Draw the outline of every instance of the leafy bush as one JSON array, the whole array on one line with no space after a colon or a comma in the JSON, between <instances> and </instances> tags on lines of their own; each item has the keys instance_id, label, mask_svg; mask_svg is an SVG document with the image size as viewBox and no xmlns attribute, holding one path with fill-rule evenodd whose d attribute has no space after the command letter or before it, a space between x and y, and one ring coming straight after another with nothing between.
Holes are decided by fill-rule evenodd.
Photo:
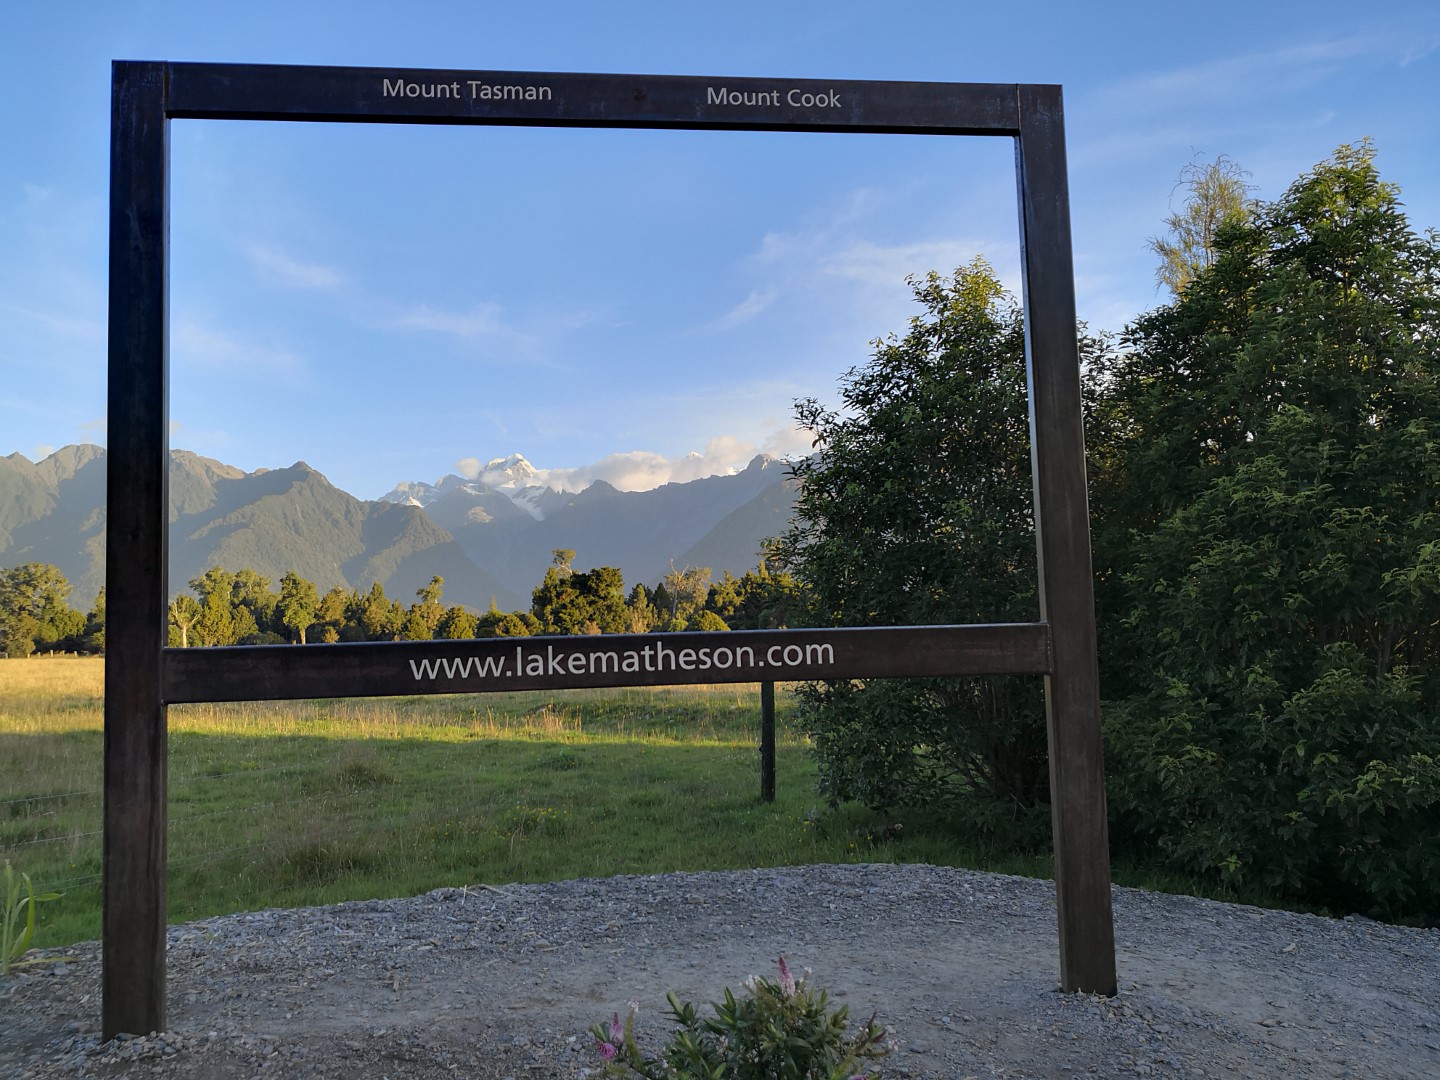
<instances>
[{"instance_id":1,"label":"leafy bush","mask_svg":"<svg viewBox=\"0 0 1440 1080\"><path fill-rule=\"evenodd\" d=\"M1222 230L1218 258L1169 305L1139 320L1131 332L1134 350L1109 373L1104 412L1120 419L1118 482L1104 489L1097 551L1110 615L1101 629L1104 687L1119 700L1107 707L1109 792L1118 843L1148 845L1179 870L1258 884L1316 903L1392 917L1433 916L1440 908L1440 512L1440 244L1410 232L1393 186L1380 182L1369 145L1343 148L1248 221Z\"/></svg>"},{"instance_id":2,"label":"leafy bush","mask_svg":"<svg viewBox=\"0 0 1440 1080\"><path fill-rule=\"evenodd\" d=\"M884 1031L872 1017L857 1034L846 1035L848 1006L830 1011L826 992L812 990L806 977L795 979L781 956L778 981L752 977L746 984L746 994L738 1000L727 987L723 1002L713 1006L714 1018L701 1019L692 1003L681 1003L673 993L667 994L671 1014L678 1027L658 1059L645 1056L635 1040L634 1027L639 1005L632 1001L623 1022L616 1013L609 1025L598 1024L592 1029L607 1075L648 1080L863 1080L865 1063L881 1059L888 1051L883 1042Z\"/></svg>"},{"instance_id":3,"label":"leafy bush","mask_svg":"<svg viewBox=\"0 0 1440 1080\"><path fill-rule=\"evenodd\" d=\"M847 374L840 389L846 410L832 413L813 400L797 404L798 423L813 432L816 452L792 467L799 486L793 526L775 542L771 554L800 581L810 608L806 619L816 625L905 625L1031 621L1038 618L1023 325L1020 310L982 259L945 277L933 273L911 282L921 308L904 337L877 342L870 363ZM1043 839L1048 794L1042 690L1037 678L1002 678L816 683L801 689L797 716L814 738L822 792L832 800L855 799L873 806L941 804L962 809L971 827L1017 831L1028 841ZM1100 344L1085 338L1081 348L1090 355Z\"/></svg>"}]
</instances>

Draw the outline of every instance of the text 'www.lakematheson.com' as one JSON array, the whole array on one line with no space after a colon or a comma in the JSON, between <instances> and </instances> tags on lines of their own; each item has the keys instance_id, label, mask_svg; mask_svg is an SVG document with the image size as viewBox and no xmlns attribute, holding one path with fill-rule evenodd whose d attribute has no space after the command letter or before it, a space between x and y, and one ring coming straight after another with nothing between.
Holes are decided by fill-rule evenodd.
<instances>
[{"instance_id":1,"label":"text 'www.lakematheson.com'","mask_svg":"<svg viewBox=\"0 0 1440 1080\"><path fill-rule=\"evenodd\" d=\"M658 642L637 647L602 650L591 648L580 650L548 644L544 647L516 643L513 650L408 661L415 681L560 676L579 676L623 673L690 672L800 668L834 665L834 645L820 643L775 645L758 648L750 645L677 648Z\"/></svg>"}]
</instances>

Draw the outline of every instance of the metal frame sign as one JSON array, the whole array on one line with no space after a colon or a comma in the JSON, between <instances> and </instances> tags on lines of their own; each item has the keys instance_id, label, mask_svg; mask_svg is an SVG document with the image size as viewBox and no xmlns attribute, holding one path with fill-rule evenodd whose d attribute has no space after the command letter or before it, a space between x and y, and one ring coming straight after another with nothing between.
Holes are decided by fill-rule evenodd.
<instances>
[{"instance_id":1,"label":"metal frame sign","mask_svg":"<svg viewBox=\"0 0 1440 1080\"><path fill-rule=\"evenodd\" d=\"M171 703L801 679L1027 674L1045 677L1062 989L1114 994L1116 983L1075 306L1061 92L1054 86L242 65L121 61L113 66L109 291L107 642L105 681L103 1033L147 1032L165 1025L167 708ZM1016 147L1040 620L1025 624L784 630L664 635L192 649L167 648L169 122L174 118L428 124L1009 136Z\"/></svg>"}]
</instances>

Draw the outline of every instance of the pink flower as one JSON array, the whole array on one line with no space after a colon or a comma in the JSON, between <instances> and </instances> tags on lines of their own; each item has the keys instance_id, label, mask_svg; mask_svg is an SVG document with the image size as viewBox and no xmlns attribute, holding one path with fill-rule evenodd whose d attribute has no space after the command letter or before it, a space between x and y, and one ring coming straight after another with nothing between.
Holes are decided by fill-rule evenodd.
<instances>
[{"instance_id":1,"label":"pink flower","mask_svg":"<svg viewBox=\"0 0 1440 1080\"><path fill-rule=\"evenodd\" d=\"M780 985L783 993L788 996L794 994L796 986L795 981L782 954L779 958L778 963L780 978Z\"/></svg>"},{"instance_id":2,"label":"pink flower","mask_svg":"<svg viewBox=\"0 0 1440 1080\"><path fill-rule=\"evenodd\" d=\"M612 1060L616 1057L618 1052L616 1046L609 1042L601 1042L597 1044L597 1049L602 1059L608 1062Z\"/></svg>"},{"instance_id":3,"label":"pink flower","mask_svg":"<svg viewBox=\"0 0 1440 1080\"><path fill-rule=\"evenodd\" d=\"M612 1015L612 1021L609 1029L610 1039L613 1042L619 1042L623 1037L623 1027L617 1012Z\"/></svg>"}]
</instances>

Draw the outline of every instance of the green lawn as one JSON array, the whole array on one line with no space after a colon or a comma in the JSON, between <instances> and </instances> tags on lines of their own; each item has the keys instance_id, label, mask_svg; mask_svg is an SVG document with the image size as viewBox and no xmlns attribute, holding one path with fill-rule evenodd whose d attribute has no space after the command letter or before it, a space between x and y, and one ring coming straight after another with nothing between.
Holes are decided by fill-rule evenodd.
<instances>
[{"instance_id":1,"label":"green lawn","mask_svg":"<svg viewBox=\"0 0 1440 1080\"><path fill-rule=\"evenodd\" d=\"M180 921L240 910L412 895L443 886L788 864L909 861L1048 877L1049 854L990 851L938 815L912 811L881 817L853 805L831 811L818 803L805 739L790 723L790 695L777 693L777 800L769 805L759 798L758 687L740 685L183 706L170 709L169 812L169 918ZM37 890L60 889L64 897L42 906L37 945L54 946L100 936L102 661L94 658L0 659L0 856L31 875ZM1272 905L1265 894L1222 891L1118 860L1113 871L1117 883Z\"/></svg>"},{"instance_id":2,"label":"green lawn","mask_svg":"<svg viewBox=\"0 0 1440 1080\"><path fill-rule=\"evenodd\" d=\"M417 894L439 886L803 863L894 860L973 864L979 857L936 829L908 829L904 841L881 839L884 820L858 809L820 813L804 739L790 727L788 694L777 694L777 801L759 799L758 687L744 685L555 693L184 706L170 710L169 813L169 915L177 921L246 909ZM0 853L31 875L37 889L62 889L63 899L42 907L41 945L98 937L101 805L101 660L60 658L0 661ZM1016 868L1045 870L1032 859Z\"/></svg>"}]
</instances>

